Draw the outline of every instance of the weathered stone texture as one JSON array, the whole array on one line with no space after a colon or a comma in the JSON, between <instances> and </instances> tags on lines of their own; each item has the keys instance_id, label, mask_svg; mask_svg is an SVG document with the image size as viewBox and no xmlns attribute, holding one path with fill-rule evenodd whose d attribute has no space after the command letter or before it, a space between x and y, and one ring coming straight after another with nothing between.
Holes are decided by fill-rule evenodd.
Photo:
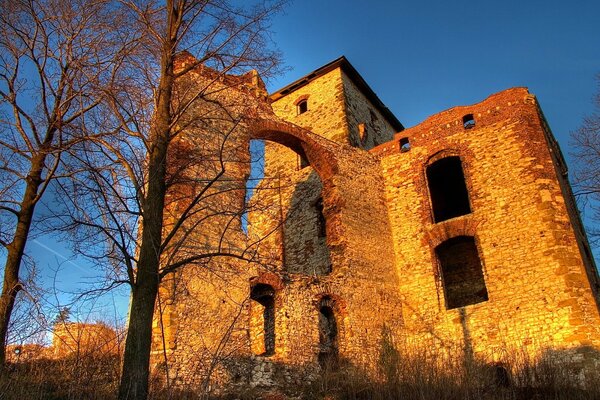
<instances>
[{"instance_id":1,"label":"weathered stone texture","mask_svg":"<svg viewBox=\"0 0 600 400\"><path fill-rule=\"evenodd\" d=\"M577 244L547 141L547 136L536 100L523 88L515 88L493 95L482 103L466 107L457 107L431 117L421 124L397 134L394 141L374 149L382 158L382 167L387 189L387 201L393 234L407 334L433 340L439 346L460 342L465 332L475 352L487 357L508 347L564 348L583 346L600 347L599 318L597 304ZM457 310L446 310L444 287L434 249L448 238L465 235L475 237L482 263L489 300ZM473 212L437 224L433 222L425 171L428 163L442 155L460 156ZM477 124L468 130L463 127L462 116L472 113ZM411 144L410 152L400 152L399 139L408 137Z\"/></svg>"},{"instance_id":2,"label":"weathered stone texture","mask_svg":"<svg viewBox=\"0 0 600 400\"><path fill-rule=\"evenodd\" d=\"M202 178L213 166L211 139L223 143L223 125L233 128L227 138L225 172L194 220L171 256L175 260L224 246L231 251L240 250L251 262L221 257L193 263L170 275L162 285L155 327L155 363L168 362L173 380L203 384L232 385L295 385L314 378L324 364L339 358L376 376L382 341L423 346L443 352L457 352L485 361L502 361L507 349L523 349L534 356L549 351L577 361L597 363L600 346L600 318L598 310L598 280L562 169L562 159L535 99L524 87L505 90L476 105L449 109L391 137L392 127L400 125L380 106L374 107L355 76L333 67L278 94L270 109L259 82L251 75L222 80L218 99L240 119L206 127L192 122L212 108L202 103L190 108L181 137L180 156L171 158L171 169L183 167L185 179L173 186L166 227L202 186ZM459 158L468 195L468 205L443 222L434 222L427 167L448 157ZM244 205L242 184L248 173L248 140L265 139L265 175L248 206L248 234L243 234L239 217ZM201 71L181 86L188 94L204 82ZM308 111L297 115L297 100L308 100ZM463 126L464 115L474 116L475 126ZM209 219L206 211L226 210ZM184 164L197 156L200 162L191 166ZM207 226L195 234L191 227Z\"/></svg>"},{"instance_id":3,"label":"weathered stone texture","mask_svg":"<svg viewBox=\"0 0 600 400\"><path fill-rule=\"evenodd\" d=\"M382 114L365 96L351 79L346 74L342 73L342 79L344 91L346 114L348 129L349 141L351 145L368 150L379 144L387 142L391 140L395 131L393 127Z\"/></svg>"}]
</instances>

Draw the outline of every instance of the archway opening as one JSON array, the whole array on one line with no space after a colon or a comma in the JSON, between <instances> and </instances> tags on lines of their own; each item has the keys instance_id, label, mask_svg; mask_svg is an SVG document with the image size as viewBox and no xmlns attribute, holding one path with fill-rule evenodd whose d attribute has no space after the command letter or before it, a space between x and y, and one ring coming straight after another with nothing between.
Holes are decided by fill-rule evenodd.
<instances>
[{"instance_id":1,"label":"archway opening","mask_svg":"<svg viewBox=\"0 0 600 400\"><path fill-rule=\"evenodd\" d=\"M273 237L273 246L279 247L273 251L279 251L283 269L290 273L310 275L323 275L331 272L332 266L327 240L328 207L321 168L325 168L325 175L331 173L333 160L319 158L327 152L315 143L303 141L302 135L315 135L304 131L297 134L267 130L257 132L253 137L264 140L264 156L251 158L261 160L263 167L261 171L262 175L252 172L251 176L261 178L254 190L250 206L251 231L253 238ZM313 160L318 165L312 165Z\"/></svg>"},{"instance_id":2,"label":"archway opening","mask_svg":"<svg viewBox=\"0 0 600 400\"><path fill-rule=\"evenodd\" d=\"M253 333L253 352L258 355L269 356L275 354L275 292L272 286L265 284L257 284L252 287L250 297L252 301L251 308L251 317L250 326Z\"/></svg>"},{"instance_id":3,"label":"archway opening","mask_svg":"<svg viewBox=\"0 0 600 400\"><path fill-rule=\"evenodd\" d=\"M318 319L319 323L319 347L318 362L323 369L329 370L337 368L338 360L338 327L331 299L325 298L320 302Z\"/></svg>"},{"instance_id":4,"label":"archway opening","mask_svg":"<svg viewBox=\"0 0 600 400\"><path fill-rule=\"evenodd\" d=\"M447 240L438 246L435 250L441 271L447 309L453 309L483 302L488 300L488 294L483 273L482 265L474 238L470 236L459 236Z\"/></svg>"}]
</instances>

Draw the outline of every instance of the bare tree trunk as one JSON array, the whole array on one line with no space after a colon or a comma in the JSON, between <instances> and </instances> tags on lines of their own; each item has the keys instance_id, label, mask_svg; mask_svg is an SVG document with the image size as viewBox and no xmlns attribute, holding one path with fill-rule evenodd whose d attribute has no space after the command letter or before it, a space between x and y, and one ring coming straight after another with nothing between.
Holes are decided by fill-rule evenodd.
<instances>
[{"instance_id":1,"label":"bare tree trunk","mask_svg":"<svg viewBox=\"0 0 600 400\"><path fill-rule=\"evenodd\" d=\"M163 217L166 189L166 166L168 146L170 141L171 105L174 78L173 73L174 43L170 40L165 40L161 62L161 72L156 113L154 118L148 166L149 171L147 192L143 204L142 238L136 279L132 289L130 316L123 363L123 368L119 390L119 399L147 399L148 389L153 314L160 281L159 273L162 237Z\"/></svg>"},{"instance_id":2,"label":"bare tree trunk","mask_svg":"<svg viewBox=\"0 0 600 400\"><path fill-rule=\"evenodd\" d=\"M21 290L21 285L19 281L19 272L32 221L33 216L38 195L39 188L43 181L42 176L46 155L44 152L37 154L32 160L31 168L26 180L26 189L21 202L21 207L18 213L18 218L14 236L12 241L7 247L7 258L4 270L4 275L3 288L0 297L0 366L4 366L6 359L6 344L8 328L17 293Z\"/></svg>"},{"instance_id":3,"label":"bare tree trunk","mask_svg":"<svg viewBox=\"0 0 600 400\"><path fill-rule=\"evenodd\" d=\"M158 274L150 274L141 280L132 293L132 301L125 348L122 373L119 390L119 399L145 399L148 394L148 384L153 312L158 289ZM141 278L141 271L138 271L138 278Z\"/></svg>"}]
</instances>

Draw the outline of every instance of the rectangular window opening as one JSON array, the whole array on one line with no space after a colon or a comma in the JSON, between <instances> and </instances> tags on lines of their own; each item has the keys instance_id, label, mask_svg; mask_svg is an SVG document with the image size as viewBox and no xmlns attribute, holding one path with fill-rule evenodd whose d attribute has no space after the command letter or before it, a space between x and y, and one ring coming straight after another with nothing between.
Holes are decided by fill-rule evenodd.
<instances>
[{"instance_id":1,"label":"rectangular window opening","mask_svg":"<svg viewBox=\"0 0 600 400\"><path fill-rule=\"evenodd\" d=\"M469 214L471 211L466 183L461 163L460 158L456 156L441 159L428 166L426 172L433 210L434 222L441 222L459 216Z\"/></svg>"},{"instance_id":2,"label":"rectangular window opening","mask_svg":"<svg viewBox=\"0 0 600 400\"><path fill-rule=\"evenodd\" d=\"M460 236L448 240L437 247L435 251L440 265L447 308L452 309L483 302L488 300L488 294L486 286L481 262L475 242L474 237Z\"/></svg>"}]
</instances>

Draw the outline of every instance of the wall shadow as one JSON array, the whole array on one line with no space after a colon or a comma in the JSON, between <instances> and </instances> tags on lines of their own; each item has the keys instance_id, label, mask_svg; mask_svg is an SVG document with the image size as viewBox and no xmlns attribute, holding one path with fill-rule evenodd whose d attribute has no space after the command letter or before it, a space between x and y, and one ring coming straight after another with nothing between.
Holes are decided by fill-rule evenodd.
<instances>
[{"instance_id":1,"label":"wall shadow","mask_svg":"<svg viewBox=\"0 0 600 400\"><path fill-rule=\"evenodd\" d=\"M323 275L331 272L331 263L330 252L327 246L327 234L323 198L323 185L317 173L310 167L306 167L304 177L294 183L294 188L288 203L289 207L283 221L283 243L285 266L285 272L308 275ZM303 173L302 169L298 174Z\"/></svg>"}]
</instances>

